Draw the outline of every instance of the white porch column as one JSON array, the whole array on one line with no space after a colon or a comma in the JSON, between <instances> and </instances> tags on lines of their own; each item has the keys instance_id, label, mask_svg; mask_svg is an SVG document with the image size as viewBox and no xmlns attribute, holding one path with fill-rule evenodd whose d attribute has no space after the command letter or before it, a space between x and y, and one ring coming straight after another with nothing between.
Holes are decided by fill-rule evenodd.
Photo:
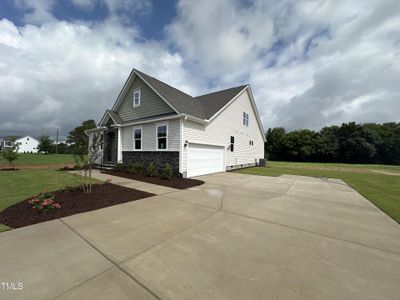
<instances>
[{"instance_id":1,"label":"white porch column","mask_svg":"<svg viewBox=\"0 0 400 300\"><path fill-rule=\"evenodd\" d=\"M117 161L118 163L122 163L122 134L121 132L122 128L120 127L118 127L118 138L117 155Z\"/></svg>"}]
</instances>

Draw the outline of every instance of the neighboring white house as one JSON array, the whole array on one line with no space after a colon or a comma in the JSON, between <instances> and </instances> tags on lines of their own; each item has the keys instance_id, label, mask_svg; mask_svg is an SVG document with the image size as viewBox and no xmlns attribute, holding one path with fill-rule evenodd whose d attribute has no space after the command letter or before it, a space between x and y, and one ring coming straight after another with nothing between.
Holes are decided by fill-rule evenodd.
<instances>
[{"instance_id":1,"label":"neighboring white house","mask_svg":"<svg viewBox=\"0 0 400 300\"><path fill-rule=\"evenodd\" d=\"M9 137L5 138L2 142L2 149L6 149L12 147L13 143L19 144L18 145L18 153L37 153L38 149L39 141L34 138L30 136L26 136L22 137L16 137L14 142L12 141L14 140Z\"/></svg>"},{"instance_id":2,"label":"neighboring white house","mask_svg":"<svg viewBox=\"0 0 400 300\"><path fill-rule=\"evenodd\" d=\"M107 110L103 116L97 128L87 131L91 141L95 135L101 134L101 157L96 161L100 164L107 164L139 162L145 165L153 161L160 168L167 162L172 165L175 174L179 173L186 178L216 172L222 172L230 169L256 165L264 156L265 133L257 109L250 86L244 85L196 97L184 93L152 77L134 69L131 73L111 110Z\"/></svg>"}]
</instances>

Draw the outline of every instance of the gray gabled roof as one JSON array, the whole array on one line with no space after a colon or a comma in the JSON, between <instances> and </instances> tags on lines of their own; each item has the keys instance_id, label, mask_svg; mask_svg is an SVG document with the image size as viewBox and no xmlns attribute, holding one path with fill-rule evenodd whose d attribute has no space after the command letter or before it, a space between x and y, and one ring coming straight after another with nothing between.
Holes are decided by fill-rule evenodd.
<instances>
[{"instance_id":1,"label":"gray gabled roof","mask_svg":"<svg viewBox=\"0 0 400 300\"><path fill-rule=\"evenodd\" d=\"M204 119L203 107L191 96L163 82L140 71L136 70L137 73L170 104L180 113L184 113L190 115L200 118Z\"/></svg>"},{"instance_id":2,"label":"gray gabled roof","mask_svg":"<svg viewBox=\"0 0 400 300\"><path fill-rule=\"evenodd\" d=\"M243 85L241 86L235 87L224 90L211 93L199 96L195 98L197 102L199 102L202 108L205 119L209 119L213 116L219 111L231 100L243 90L247 85Z\"/></svg>"},{"instance_id":3,"label":"gray gabled roof","mask_svg":"<svg viewBox=\"0 0 400 300\"><path fill-rule=\"evenodd\" d=\"M217 113L245 88L247 87L247 85L243 85L195 97L193 97L163 82L136 69L133 69L118 98L114 105L113 110L107 111L114 120L119 124L123 124L124 122L120 117L116 111L129 83L134 78L135 74L143 80L162 98L167 102L175 112L184 114L204 120L208 120L214 116Z\"/></svg>"},{"instance_id":4,"label":"gray gabled roof","mask_svg":"<svg viewBox=\"0 0 400 300\"><path fill-rule=\"evenodd\" d=\"M142 72L135 69L136 73L141 77L180 113L184 113L201 119L209 119L221 109L241 91L247 86L245 85L236 87L199 96L193 97L161 81Z\"/></svg>"},{"instance_id":5,"label":"gray gabled roof","mask_svg":"<svg viewBox=\"0 0 400 300\"><path fill-rule=\"evenodd\" d=\"M107 110L107 111L111 117L114 121L115 123L120 124L123 122L122 118L120 117L118 113L110 110Z\"/></svg>"}]
</instances>

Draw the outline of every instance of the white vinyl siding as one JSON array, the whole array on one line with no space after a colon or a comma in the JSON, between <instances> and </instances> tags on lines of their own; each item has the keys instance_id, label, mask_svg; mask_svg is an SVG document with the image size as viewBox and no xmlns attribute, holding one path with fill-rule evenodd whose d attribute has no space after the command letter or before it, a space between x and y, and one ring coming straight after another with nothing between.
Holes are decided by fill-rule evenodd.
<instances>
[{"instance_id":1,"label":"white vinyl siding","mask_svg":"<svg viewBox=\"0 0 400 300\"><path fill-rule=\"evenodd\" d=\"M156 125L161 123L148 123L140 125L142 129L142 151L158 151L156 147L157 143L156 134ZM168 120L168 146L167 151L180 151L180 143L179 139L180 135L180 123L179 119ZM133 129L138 127L136 124L135 126L123 127L122 130L122 151L133 151Z\"/></svg>"},{"instance_id":2,"label":"white vinyl siding","mask_svg":"<svg viewBox=\"0 0 400 300\"><path fill-rule=\"evenodd\" d=\"M213 120L207 125L200 124L187 120L183 122L183 141L213 145L224 146L225 152L226 168L230 169L231 166L240 167L241 165L254 164L256 159L264 158L264 146L263 133L258 125L254 111L247 91L245 91ZM182 172L187 171L187 149L184 149L182 155ZM248 113L248 122L249 126L243 126L243 112ZM232 152L227 148L230 146L231 136L234 136L234 151ZM254 145L250 145L249 141L254 141Z\"/></svg>"}]
</instances>

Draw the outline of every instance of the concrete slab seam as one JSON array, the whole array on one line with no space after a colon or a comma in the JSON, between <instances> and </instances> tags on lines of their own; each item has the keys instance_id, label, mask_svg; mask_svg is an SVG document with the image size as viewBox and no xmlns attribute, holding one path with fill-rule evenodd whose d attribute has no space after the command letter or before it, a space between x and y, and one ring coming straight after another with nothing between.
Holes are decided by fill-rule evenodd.
<instances>
[{"instance_id":1,"label":"concrete slab seam","mask_svg":"<svg viewBox=\"0 0 400 300\"><path fill-rule=\"evenodd\" d=\"M114 266L125 274L130 278L137 283L152 295L157 299L161 300L161 298L156 294L148 287L144 285L133 277L133 276L126 271L117 264L102 252L97 248L90 242L66 223L62 220L60 218L60 221L77 235L84 241L99 253L106 259Z\"/></svg>"}]
</instances>

